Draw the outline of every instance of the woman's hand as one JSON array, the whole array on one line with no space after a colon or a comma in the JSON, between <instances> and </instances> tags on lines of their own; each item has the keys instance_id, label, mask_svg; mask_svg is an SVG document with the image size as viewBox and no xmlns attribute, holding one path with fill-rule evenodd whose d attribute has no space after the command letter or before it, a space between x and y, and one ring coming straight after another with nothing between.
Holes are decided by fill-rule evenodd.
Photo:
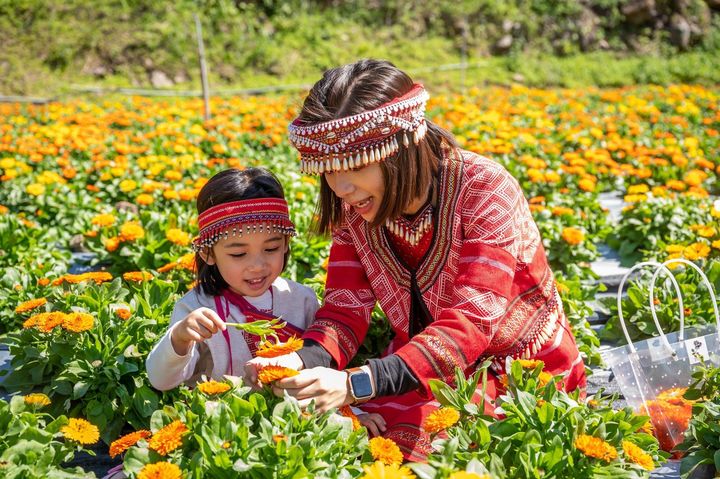
<instances>
[{"instance_id":1,"label":"woman's hand","mask_svg":"<svg viewBox=\"0 0 720 479\"><path fill-rule=\"evenodd\" d=\"M301 371L299 375L275 381L272 386L273 393L281 397L285 391L296 398L302 408L306 408L313 399L315 402L315 410L320 413L352 403L353 399L348 386L348 375L346 371L339 371L335 369L322 367L317 367Z\"/></svg>"},{"instance_id":2,"label":"woman's hand","mask_svg":"<svg viewBox=\"0 0 720 479\"><path fill-rule=\"evenodd\" d=\"M371 437L375 437L379 436L386 431L386 423L384 418L380 414L374 413L365 413L361 414L356 414L356 416L361 425L368 429L369 434Z\"/></svg>"},{"instance_id":3,"label":"woman's hand","mask_svg":"<svg viewBox=\"0 0 720 479\"><path fill-rule=\"evenodd\" d=\"M183 319L176 324L172 329L170 337L173 348L178 355L183 356L187 354L193 342L203 342L219 331L227 329L224 321L211 309L202 307L192 311Z\"/></svg>"},{"instance_id":4,"label":"woman's hand","mask_svg":"<svg viewBox=\"0 0 720 479\"><path fill-rule=\"evenodd\" d=\"M258 379L258 372L264 367L269 365L286 367L300 371L304 366L301 357L295 352L285 355L272 358L267 358L257 357L250 360L245 364L243 377L245 384L257 389L261 389L262 385Z\"/></svg>"}]
</instances>

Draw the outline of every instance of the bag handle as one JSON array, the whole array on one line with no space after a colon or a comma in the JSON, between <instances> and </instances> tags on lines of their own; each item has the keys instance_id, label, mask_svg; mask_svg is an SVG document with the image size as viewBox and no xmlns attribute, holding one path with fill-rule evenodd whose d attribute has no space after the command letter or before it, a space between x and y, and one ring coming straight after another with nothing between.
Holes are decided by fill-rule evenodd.
<instances>
[{"instance_id":1,"label":"bag handle","mask_svg":"<svg viewBox=\"0 0 720 479\"><path fill-rule=\"evenodd\" d=\"M697 271L709 292L713 306L716 322L716 327L719 334L720 332L720 314L718 307L713 285L709 280L704 272L695 264L685 259L680 258L674 258L666 261L660 266L668 271L667 266L671 264L675 264L680 263L691 267ZM653 276L650 291L650 300L651 310L657 327L660 329L655 310L654 297L654 289L658 274L661 268L658 268ZM679 306L681 309L681 314L680 329L678 339L684 341L684 306L680 297ZM665 340L666 345L669 347L669 343Z\"/></svg>"},{"instance_id":2,"label":"bag handle","mask_svg":"<svg viewBox=\"0 0 720 479\"><path fill-rule=\"evenodd\" d=\"M662 270L666 272L674 286L677 294L680 307L680 319L681 325L684 325L684 310L680 288L674 276L666 266L655 261L647 261L638 263L628 270L621 280L618 288L617 299L617 304L619 321L629 347L631 353L633 354L637 352L626 326L622 310L622 296L624 285L632 273L637 270L644 267L652 267L657 268L653 277L653 285L659 271ZM661 329L653 303L652 288L650 298L652 316L664 345L672 352L672 348L669 343L665 334Z\"/></svg>"}]
</instances>

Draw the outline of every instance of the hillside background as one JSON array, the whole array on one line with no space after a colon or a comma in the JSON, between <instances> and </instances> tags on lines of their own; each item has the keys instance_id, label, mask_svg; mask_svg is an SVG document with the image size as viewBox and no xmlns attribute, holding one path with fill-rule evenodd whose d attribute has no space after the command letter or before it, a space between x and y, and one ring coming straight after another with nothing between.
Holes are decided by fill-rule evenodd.
<instances>
[{"instance_id":1,"label":"hillside background","mask_svg":"<svg viewBox=\"0 0 720 479\"><path fill-rule=\"evenodd\" d=\"M720 0L485 0L429 1L425 0L305 1L178 0L171 2L147 0L0 0L0 94L61 96L77 85L198 89L200 83L193 13L201 18L210 72L211 89L313 83L325 69L365 57L387 58L426 82L453 87L469 85L518 82L531 85L572 86L591 84L606 86L635 83L718 83L720 69ZM469 70L433 72L433 67L466 62Z\"/></svg>"}]
</instances>

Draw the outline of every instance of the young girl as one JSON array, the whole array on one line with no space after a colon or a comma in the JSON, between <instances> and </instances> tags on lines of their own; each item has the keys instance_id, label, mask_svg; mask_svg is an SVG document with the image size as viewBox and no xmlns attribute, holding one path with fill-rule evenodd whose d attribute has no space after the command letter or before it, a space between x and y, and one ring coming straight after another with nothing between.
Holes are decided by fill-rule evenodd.
<instances>
[{"instance_id":1,"label":"young girl","mask_svg":"<svg viewBox=\"0 0 720 479\"><path fill-rule=\"evenodd\" d=\"M546 372L562 376L565 389L585 387L584 366L561 304L538 230L519 185L502 166L489 159L459 148L453 136L424 117L428 91L389 62L365 60L327 71L309 92L298 118L290 126L290 141L299 151L303 172L320 176L319 230L333 233L323 305L303 337L304 348L273 361L303 369L298 375L274 382L277 395L285 391L299 399L301 406L314 401L318 411L361 402L364 410L382 415L385 421L379 432L397 443L407 459L422 460L431 450L431 438L421 425L439 406L429 390L432 378L452 383L456 367L470 375L484 359L494 358L486 394L488 413L493 414L492 402L502 390L500 379L510 358L542 359ZM395 334L385 353L359 368L346 369L366 335L376 301L381 305ZM265 360L257 357L246 366L246 377L253 383Z\"/></svg>"},{"instance_id":2,"label":"young girl","mask_svg":"<svg viewBox=\"0 0 720 479\"><path fill-rule=\"evenodd\" d=\"M310 288L280 277L289 257L289 238L297 233L288 215L288 207L281 184L270 172L260 168L251 168L243 170L231 169L218 173L201 189L197 201L199 235L193 242L196 257L198 285L179 300L174 309L168 330L148 356L146 364L150 382L158 390L169 390L183 383L194 385L202 375L218 379L227 374L241 375L246 361L255 356L258 338L236 328L226 327L226 323L241 323L265 319L280 318L288 324L277 334L283 342L293 335L299 337L313 319L318 306L317 296Z\"/></svg>"}]
</instances>

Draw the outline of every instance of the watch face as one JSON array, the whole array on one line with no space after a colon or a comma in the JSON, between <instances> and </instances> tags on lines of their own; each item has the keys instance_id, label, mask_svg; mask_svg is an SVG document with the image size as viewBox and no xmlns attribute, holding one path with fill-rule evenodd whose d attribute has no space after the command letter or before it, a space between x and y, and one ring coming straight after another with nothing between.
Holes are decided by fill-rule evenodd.
<instances>
[{"instance_id":1,"label":"watch face","mask_svg":"<svg viewBox=\"0 0 720 479\"><path fill-rule=\"evenodd\" d=\"M357 400L358 399L370 397L373 393L372 385L370 375L364 372L359 373L355 373L350 376L350 380L353 394Z\"/></svg>"}]
</instances>

